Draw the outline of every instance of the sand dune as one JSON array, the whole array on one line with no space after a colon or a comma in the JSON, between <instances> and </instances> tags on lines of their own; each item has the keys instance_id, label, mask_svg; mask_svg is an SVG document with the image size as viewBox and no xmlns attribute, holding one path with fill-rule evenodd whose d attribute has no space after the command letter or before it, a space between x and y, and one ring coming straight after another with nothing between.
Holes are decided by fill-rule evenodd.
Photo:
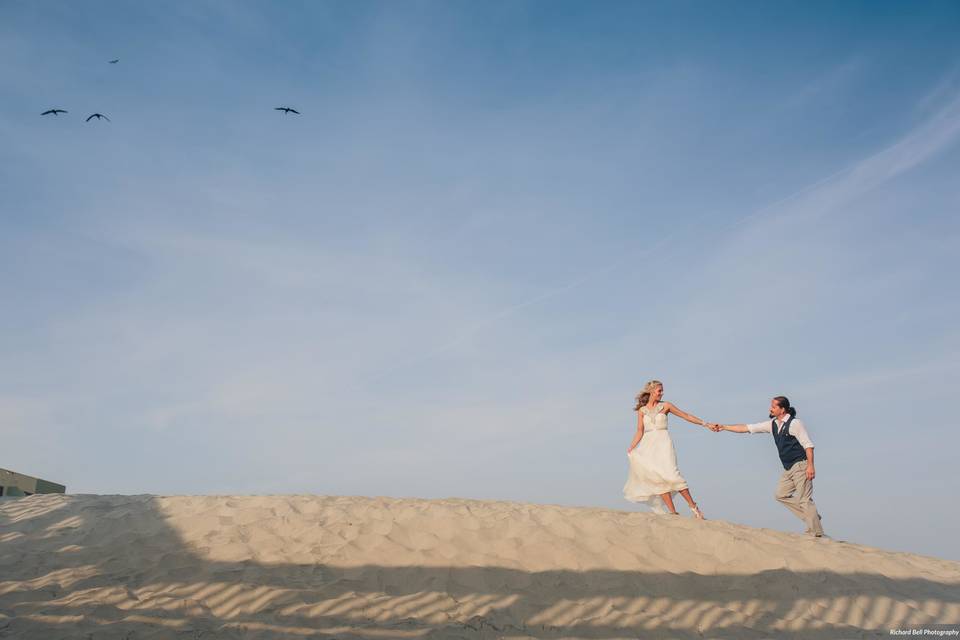
<instances>
[{"instance_id":1,"label":"sand dune","mask_svg":"<svg viewBox=\"0 0 960 640\"><path fill-rule=\"evenodd\" d=\"M199 497L49 495L0 500L0 638L343 638L823 638L890 637L889 629L949 624L960 630L960 563L714 521L607 510L501 502L309 496Z\"/></svg>"}]
</instances>

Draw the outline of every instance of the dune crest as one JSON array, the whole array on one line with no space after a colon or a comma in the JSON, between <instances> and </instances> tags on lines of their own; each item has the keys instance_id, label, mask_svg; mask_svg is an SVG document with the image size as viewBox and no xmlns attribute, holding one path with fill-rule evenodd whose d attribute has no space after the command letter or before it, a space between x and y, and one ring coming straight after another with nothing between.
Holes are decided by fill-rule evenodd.
<instances>
[{"instance_id":1,"label":"dune crest","mask_svg":"<svg viewBox=\"0 0 960 640\"><path fill-rule=\"evenodd\" d=\"M241 638L749 638L785 637L820 638L890 636L889 629L960 623L960 563L714 521L600 509L453 499L433 500L314 496L135 496L39 495L0 501L0 637L23 638L157 638L180 637Z\"/></svg>"}]
</instances>

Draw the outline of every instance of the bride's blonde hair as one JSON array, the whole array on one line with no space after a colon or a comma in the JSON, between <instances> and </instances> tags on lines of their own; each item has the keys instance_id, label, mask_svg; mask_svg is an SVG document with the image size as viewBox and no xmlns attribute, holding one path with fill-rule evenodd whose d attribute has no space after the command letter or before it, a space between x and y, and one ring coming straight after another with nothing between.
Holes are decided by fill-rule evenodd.
<instances>
[{"instance_id":1,"label":"bride's blonde hair","mask_svg":"<svg viewBox=\"0 0 960 640\"><path fill-rule=\"evenodd\" d=\"M651 380L645 384L643 389L635 398L637 403L634 409L635 411L639 411L644 406L648 403L651 393L659 386L663 386L659 380Z\"/></svg>"}]
</instances>

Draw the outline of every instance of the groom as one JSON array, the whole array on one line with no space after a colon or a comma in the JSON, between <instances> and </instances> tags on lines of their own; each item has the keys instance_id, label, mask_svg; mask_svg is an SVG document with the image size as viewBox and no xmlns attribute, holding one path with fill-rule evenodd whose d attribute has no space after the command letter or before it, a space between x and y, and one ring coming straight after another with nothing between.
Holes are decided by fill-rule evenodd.
<instances>
[{"instance_id":1,"label":"groom","mask_svg":"<svg viewBox=\"0 0 960 640\"><path fill-rule=\"evenodd\" d=\"M780 478L775 497L803 521L807 527L805 533L820 537L824 535L818 512L812 498L813 481L815 474L813 444L802 422L796 418L796 410L785 396L777 396L771 400L769 417L773 420L758 423L729 425L713 424L710 428L716 432L724 430L739 433L772 433L784 471Z\"/></svg>"}]
</instances>

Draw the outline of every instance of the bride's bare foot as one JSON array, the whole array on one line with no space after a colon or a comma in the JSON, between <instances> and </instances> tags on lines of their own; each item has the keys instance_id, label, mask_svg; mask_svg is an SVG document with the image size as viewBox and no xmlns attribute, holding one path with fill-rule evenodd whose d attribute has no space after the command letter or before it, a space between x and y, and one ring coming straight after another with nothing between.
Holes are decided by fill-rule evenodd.
<instances>
[{"instance_id":1,"label":"bride's bare foot","mask_svg":"<svg viewBox=\"0 0 960 640\"><path fill-rule=\"evenodd\" d=\"M692 504L694 505L690 505L690 509L696 518L701 520L705 520L705 518L700 510L696 504Z\"/></svg>"}]
</instances>

